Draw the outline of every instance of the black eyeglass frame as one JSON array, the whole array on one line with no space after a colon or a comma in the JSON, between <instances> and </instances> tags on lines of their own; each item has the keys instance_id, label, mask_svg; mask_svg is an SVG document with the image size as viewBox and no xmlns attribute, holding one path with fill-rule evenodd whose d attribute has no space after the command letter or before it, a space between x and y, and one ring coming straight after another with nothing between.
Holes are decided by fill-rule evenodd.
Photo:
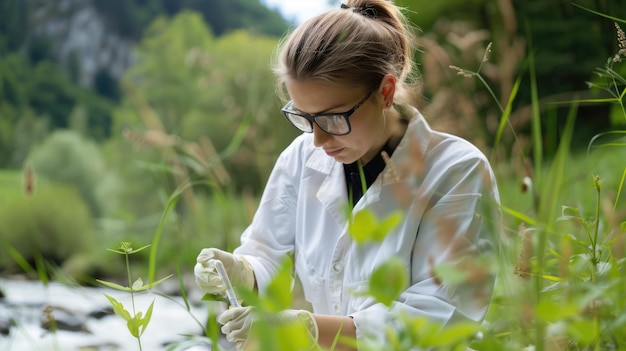
<instances>
[{"instance_id":1,"label":"black eyeglass frame","mask_svg":"<svg viewBox=\"0 0 626 351\"><path fill-rule=\"evenodd\" d=\"M340 136L349 134L351 131L351 125L349 119L350 116L370 98L374 91L372 89L367 95L349 110L345 112L327 113L314 115L299 113L290 108L294 101L290 100L281 110L281 111L287 120L295 127L303 132L309 133L313 133L313 123L315 123L320 129L329 134ZM342 116L347 124L348 130L344 133L339 133L329 132L316 121L317 118L324 118L335 117L338 116ZM310 123L310 130L304 130L296 125L288 116L292 115L304 118Z\"/></svg>"}]
</instances>

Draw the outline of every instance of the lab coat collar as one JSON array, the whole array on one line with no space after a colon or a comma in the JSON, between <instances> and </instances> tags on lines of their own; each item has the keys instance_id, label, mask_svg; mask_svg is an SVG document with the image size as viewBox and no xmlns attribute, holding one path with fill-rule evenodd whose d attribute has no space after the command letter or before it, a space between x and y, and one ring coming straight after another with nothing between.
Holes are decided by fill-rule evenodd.
<instances>
[{"instance_id":1,"label":"lab coat collar","mask_svg":"<svg viewBox=\"0 0 626 351\"><path fill-rule=\"evenodd\" d=\"M405 112L413 115L410 121L405 134L398 145L391 158L392 167L387 166L353 209L356 211L378 200L383 186L406 180L413 175L405 169L417 158L423 160L432 137L433 132L424 118L417 109L411 107ZM345 180L343 174L343 165L325 154L322 148L316 148L306 163L306 167L326 175L325 179L317 193L318 200L326 206L337 218L341 222L345 221L343 207L347 200Z\"/></svg>"},{"instance_id":2,"label":"lab coat collar","mask_svg":"<svg viewBox=\"0 0 626 351\"><path fill-rule=\"evenodd\" d=\"M391 157L391 168L389 165L383 170L382 175L378 180L382 180L383 184L387 184L405 180L415 175L414 169L419 166L419 162L424 162L429 146L433 137L433 132L425 119L417 109L410 107L406 113L411 113L412 117L405 133L399 144Z\"/></svg>"},{"instance_id":3,"label":"lab coat collar","mask_svg":"<svg viewBox=\"0 0 626 351\"><path fill-rule=\"evenodd\" d=\"M410 107L406 113L412 114L413 116L410 121L405 134L393 154L391 160L400 159L405 157L412 143L417 142L418 148L420 152L420 156L424 156L432 135L432 131L422 115L417 109ZM332 158L326 155L322 148L315 148L306 163L306 167L321 173L328 175L332 173L334 168L342 166ZM384 173L391 171L387 168L382 172Z\"/></svg>"}]
</instances>

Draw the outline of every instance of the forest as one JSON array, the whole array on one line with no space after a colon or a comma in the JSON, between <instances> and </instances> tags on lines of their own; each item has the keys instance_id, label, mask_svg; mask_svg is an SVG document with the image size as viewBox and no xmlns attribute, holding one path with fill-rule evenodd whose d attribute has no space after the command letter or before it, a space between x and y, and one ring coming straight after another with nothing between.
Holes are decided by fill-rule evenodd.
<instances>
[{"instance_id":1,"label":"forest","mask_svg":"<svg viewBox=\"0 0 626 351\"><path fill-rule=\"evenodd\" d=\"M127 270L123 259L112 259L110 250L130 241L135 247L152 246L133 256L133 267L149 276L191 275L196 255L204 246L233 250L252 217L267 178L280 152L300 133L282 118L274 77L269 68L278 43L294 25L258 0L64 0L52 3L33 0L0 0L0 277L23 275L31 279L68 279L82 286L98 286L96 279L122 282ZM450 329L450 344L438 345L440 350L460 350L461 343L473 341L479 350L521 349L533 344L533 350L621 350L626 348L626 278L624 264L626 244L626 100L626 8L620 0L444 0L440 1L398 0L415 29L415 53L420 89L416 103L433 128L463 137L479 147L493 164L501 194L504 232L502 255L489 263L508 271L490 312L494 322L483 332L482 342L466 336L479 326ZM425 339L407 341L426 348ZM443 278L460 279L458 275L443 272ZM564 328L553 336L551 325ZM340 1L327 0L339 8Z\"/></svg>"}]
</instances>

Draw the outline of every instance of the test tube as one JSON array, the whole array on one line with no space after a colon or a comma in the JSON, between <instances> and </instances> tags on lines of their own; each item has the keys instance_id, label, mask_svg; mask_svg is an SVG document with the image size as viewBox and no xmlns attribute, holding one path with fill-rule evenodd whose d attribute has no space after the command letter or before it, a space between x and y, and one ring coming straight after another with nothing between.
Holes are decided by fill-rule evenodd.
<instances>
[{"instance_id":1,"label":"test tube","mask_svg":"<svg viewBox=\"0 0 626 351\"><path fill-rule=\"evenodd\" d=\"M215 267L217 272L224 283L226 288L226 292L227 298L229 302L232 307L240 307L239 303L234 290L227 273L224 267L222 262L218 260L211 260L211 262Z\"/></svg>"}]
</instances>

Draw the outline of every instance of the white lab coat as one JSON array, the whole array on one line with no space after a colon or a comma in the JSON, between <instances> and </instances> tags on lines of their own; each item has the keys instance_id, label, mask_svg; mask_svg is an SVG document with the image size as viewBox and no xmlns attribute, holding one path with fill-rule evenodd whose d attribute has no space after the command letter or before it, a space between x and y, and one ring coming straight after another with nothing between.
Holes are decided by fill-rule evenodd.
<instances>
[{"instance_id":1,"label":"white lab coat","mask_svg":"<svg viewBox=\"0 0 626 351\"><path fill-rule=\"evenodd\" d=\"M485 156L469 142L454 136L433 131L417 110L409 109L414 115L403 138L391 157L394 167L386 167L353 209L352 213L368 208L381 218L399 209L405 213L404 219L383 241L357 244L349 236L345 211L348 200L343 166L314 146L312 134L301 134L281 153L271 174L253 220L241 237L241 245L234 252L245 256L253 268L260 292L264 289L287 253L294 253L296 273L302 283L304 294L316 313L353 316L359 344L367 337L383 342L386 327L394 324L394 318L401 310L415 316L424 316L443 324L464 319L483 320L489 300L477 298L481 293L474 288L454 287L439 284L432 276L432 265L457 259L465 254L474 255L485 249L493 248L499 231L499 196L493 173ZM401 258L409 275L409 286L390 309L370 298L353 293L366 289L372 270L393 256ZM489 280L483 286L489 293L494 281Z\"/></svg>"}]
</instances>

